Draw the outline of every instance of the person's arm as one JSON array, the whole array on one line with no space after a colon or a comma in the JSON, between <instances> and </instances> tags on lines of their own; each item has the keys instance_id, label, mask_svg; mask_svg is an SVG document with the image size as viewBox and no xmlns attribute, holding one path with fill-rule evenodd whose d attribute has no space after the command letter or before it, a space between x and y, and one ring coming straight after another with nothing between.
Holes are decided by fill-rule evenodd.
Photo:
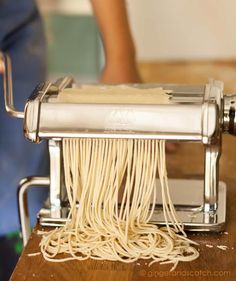
<instances>
[{"instance_id":1,"label":"person's arm","mask_svg":"<svg viewBox=\"0 0 236 281\"><path fill-rule=\"evenodd\" d=\"M95 16L100 30L105 52L105 66L101 78L101 82L106 83L125 83L140 82L140 79L136 64L136 60L135 47L129 25L127 13L125 0L91 0Z\"/></svg>"},{"instance_id":2,"label":"person's arm","mask_svg":"<svg viewBox=\"0 0 236 281\"><path fill-rule=\"evenodd\" d=\"M0 74L3 74L5 70L4 62L1 56L1 53L0 56Z\"/></svg>"}]
</instances>

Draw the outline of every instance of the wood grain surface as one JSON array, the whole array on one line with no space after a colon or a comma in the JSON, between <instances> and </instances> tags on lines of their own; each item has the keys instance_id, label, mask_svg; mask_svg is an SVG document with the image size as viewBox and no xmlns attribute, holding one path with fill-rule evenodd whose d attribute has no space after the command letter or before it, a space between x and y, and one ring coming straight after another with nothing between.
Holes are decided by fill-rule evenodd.
<instances>
[{"instance_id":1,"label":"wood grain surface","mask_svg":"<svg viewBox=\"0 0 236 281\"><path fill-rule=\"evenodd\" d=\"M38 245L41 238L36 233L37 226L32 235L16 267L10 280L13 281L29 281L36 280L49 281L53 280L70 281L76 280L81 281L105 280L120 281L169 280L187 280L191 281L195 280L218 281L222 280L229 281L236 280L236 138L229 136L223 136L223 151L220 163L220 179L226 182L227 186L227 222L224 233L193 233L189 234L190 238L199 243L200 256L197 260L187 263L180 263L174 272L170 272L171 265L167 265L153 264L150 268L147 261L140 261L130 264L125 264L117 262L87 260L82 262L77 261L73 261L61 263L54 263L45 261L41 254L33 257L28 256L29 253L34 253L39 251ZM144 64L140 65L141 72L146 82L155 82L198 83L205 83L209 76L214 77L214 72L217 78L224 80L223 76L228 77L228 82L227 89L231 91L236 89L236 81L235 77L236 63L214 64L210 63L206 64L204 69L204 63L188 65L179 63L179 64L151 64ZM180 144L176 153L170 154L167 156L169 176L175 178L190 177L194 176L198 177L202 175L203 167L203 150L201 145L195 144ZM216 247L220 244L229 247L224 251ZM229 75L231 79L234 73L234 79L229 80ZM212 248L206 247L212 244Z\"/></svg>"}]
</instances>

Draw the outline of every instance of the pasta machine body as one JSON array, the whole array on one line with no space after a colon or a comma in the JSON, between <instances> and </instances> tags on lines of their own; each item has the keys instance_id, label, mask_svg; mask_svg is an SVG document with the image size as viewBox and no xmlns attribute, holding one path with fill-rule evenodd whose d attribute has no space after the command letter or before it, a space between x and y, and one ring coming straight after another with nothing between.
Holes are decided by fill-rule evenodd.
<instances>
[{"instance_id":1,"label":"pasta machine body","mask_svg":"<svg viewBox=\"0 0 236 281\"><path fill-rule=\"evenodd\" d=\"M164 102L152 104L140 104L132 103L126 104L125 100L113 103L86 103L62 102L58 101L58 96L64 89L74 87L73 80L68 77L59 80L55 83L46 82L38 85L27 101L24 112L15 111L13 101L10 64L7 57L5 57L7 71L4 79L5 91L5 102L6 110L13 116L24 119L24 134L26 138L33 142L37 143L43 140L48 141L50 160L50 178L30 177L23 179L20 184L19 193L20 214L22 226L23 236L28 236L29 219L24 204L26 190L33 185L40 186L50 186L49 200L39 213L38 217L41 225L56 226L64 224L69 210L64 179L62 151L62 138L124 138L163 139L167 141L174 141L203 143L204 149L204 174L202 180L176 179L170 179L171 194L180 220L184 223L185 229L193 231L223 231L226 219L226 186L224 182L219 181L219 160L221 153L221 141L223 132L235 135L235 109L236 95L223 96L223 83L219 81L211 81L205 85L146 84L135 84L127 86L143 90L144 96L147 89L157 89L161 88L167 91L168 99ZM151 221L162 225L164 221L161 203L157 201L155 210Z\"/></svg>"}]
</instances>

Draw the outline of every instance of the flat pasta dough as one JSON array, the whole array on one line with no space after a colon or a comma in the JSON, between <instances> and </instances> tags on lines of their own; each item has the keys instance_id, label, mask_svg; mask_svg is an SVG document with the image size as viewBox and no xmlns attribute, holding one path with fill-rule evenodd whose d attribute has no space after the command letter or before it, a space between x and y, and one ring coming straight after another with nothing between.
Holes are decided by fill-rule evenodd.
<instances>
[{"instance_id":1,"label":"flat pasta dough","mask_svg":"<svg viewBox=\"0 0 236 281\"><path fill-rule=\"evenodd\" d=\"M77 88L67 88L62 90L59 94L56 102L63 103L83 103L106 104L167 104L169 100L169 95L170 91L163 90L162 88L148 88L143 89L126 85L118 85L114 86L108 85L100 86L102 85L84 85Z\"/></svg>"}]
</instances>

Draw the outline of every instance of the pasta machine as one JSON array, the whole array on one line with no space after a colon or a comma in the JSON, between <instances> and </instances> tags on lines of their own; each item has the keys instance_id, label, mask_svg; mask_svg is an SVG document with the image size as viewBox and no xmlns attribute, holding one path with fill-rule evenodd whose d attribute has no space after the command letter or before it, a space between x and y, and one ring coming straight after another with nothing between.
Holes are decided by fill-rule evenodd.
<instances>
[{"instance_id":1,"label":"pasta machine","mask_svg":"<svg viewBox=\"0 0 236 281\"><path fill-rule=\"evenodd\" d=\"M76 92L81 86L76 87L70 77L63 78L54 83L48 82L42 83L37 86L26 103L24 112L19 112L14 109L11 75L11 68L9 58L5 56L6 71L4 80L5 94L5 108L10 115L24 120L24 134L27 139L33 142L48 141L48 145L50 157L50 177L29 177L22 180L19 186L19 205L23 236L25 242L29 234L29 218L27 208L25 208L25 193L30 186L50 186L49 198L45 205L39 212L38 217L40 224L44 226L58 226L64 224L67 218L68 206L63 173L62 144L62 138L122 138L163 139L167 141L195 142L203 144L205 153L204 175L202 180L176 179L170 179L171 194L179 217L184 224L186 230L197 231L223 231L226 219L226 186L224 182L219 181L219 160L221 153L221 143L222 133L236 134L235 115L236 95L223 95L223 82L211 80L207 85L142 84L135 84L123 86L117 86L118 91L123 87L123 92L128 87L135 89L141 89L144 94L148 90L162 89L166 90L168 98L160 103L154 102L137 103L133 98L129 104L125 101L107 102L87 102L59 101L60 93L72 87ZM152 222L162 224L164 220L160 202L157 202Z\"/></svg>"}]
</instances>

